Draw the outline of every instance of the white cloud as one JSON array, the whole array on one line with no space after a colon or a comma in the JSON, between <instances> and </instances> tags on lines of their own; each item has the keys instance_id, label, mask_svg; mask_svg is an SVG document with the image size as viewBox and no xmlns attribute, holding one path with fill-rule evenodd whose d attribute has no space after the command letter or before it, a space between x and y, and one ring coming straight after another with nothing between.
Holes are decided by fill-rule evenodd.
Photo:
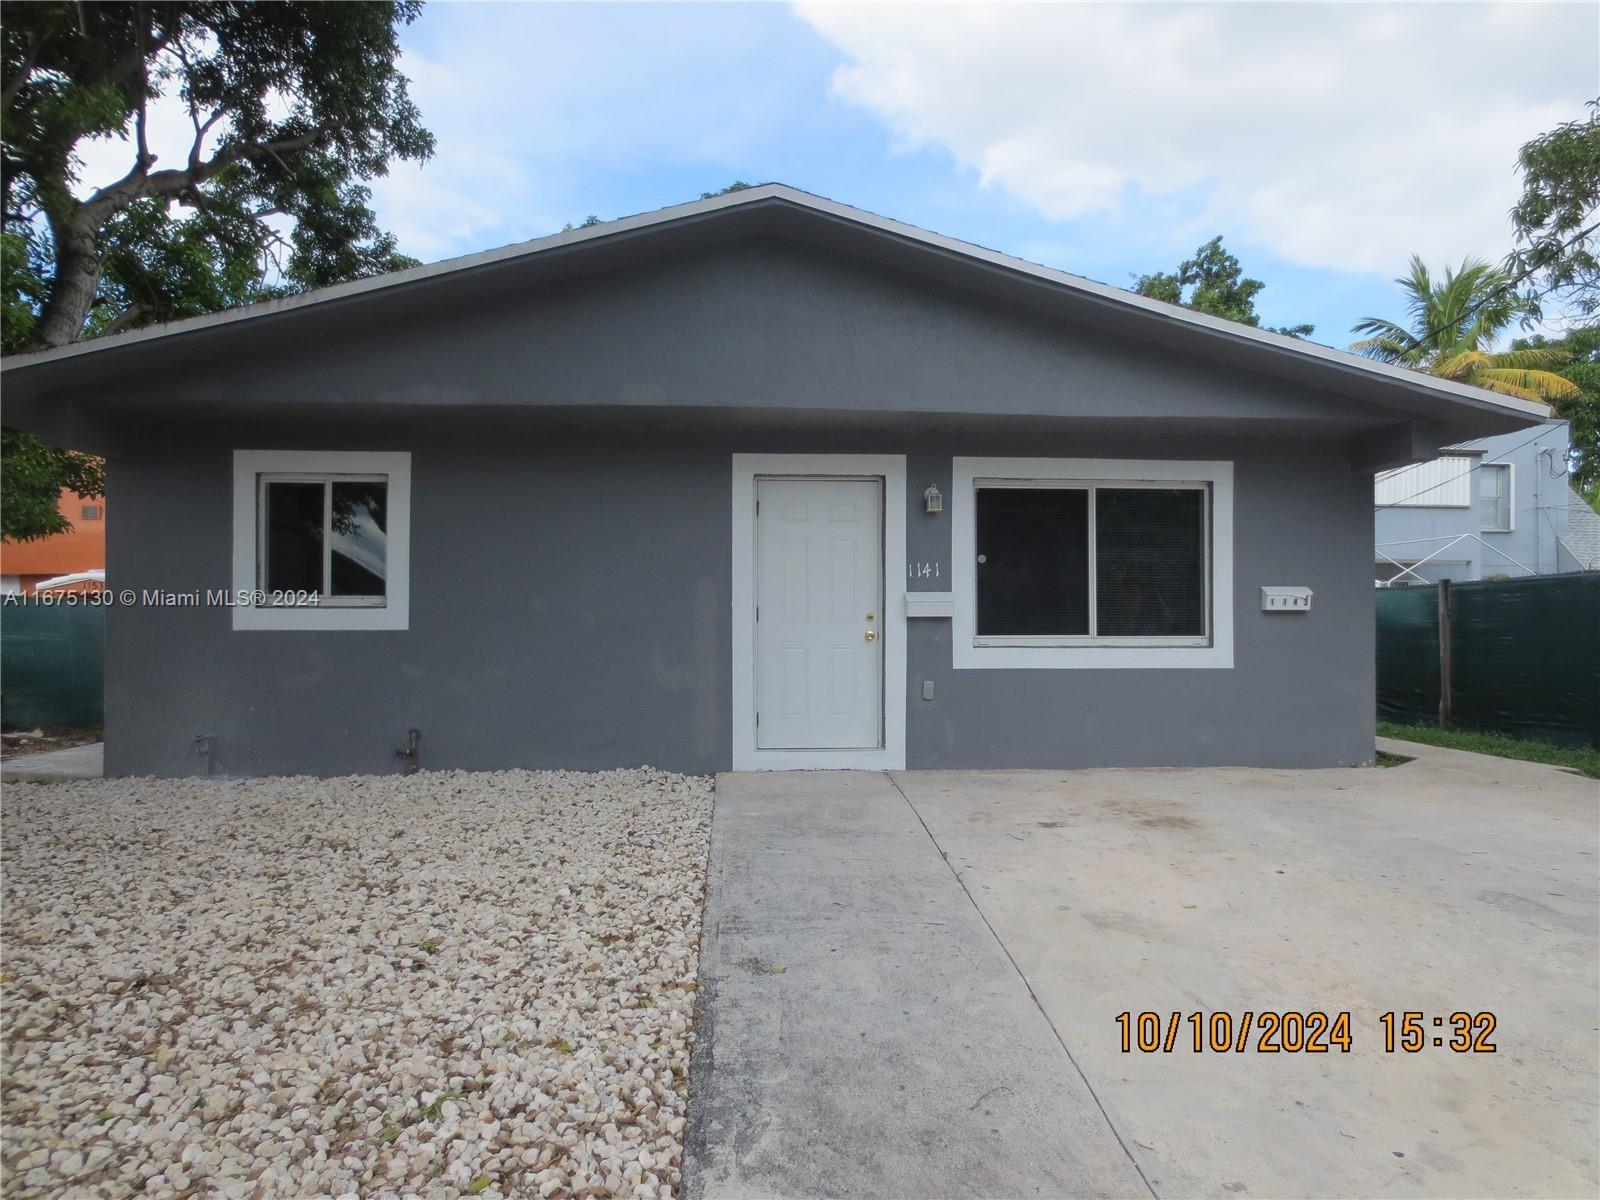
<instances>
[{"instance_id":1,"label":"white cloud","mask_svg":"<svg viewBox=\"0 0 1600 1200\"><path fill-rule=\"evenodd\" d=\"M394 233L401 251L429 261L460 252L464 246L479 249L547 231L551 217L529 209L535 190L516 150L513 129L501 100L500 81L464 62L457 70L412 51L406 51L399 66L410 82L409 92L438 140L435 156L424 164L396 162L387 176L369 181L382 226Z\"/></svg>"},{"instance_id":2,"label":"white cloud","mask_svg":"<svg viewBox=\"0 0 1600 1200\"><path fill-rule=\"evenodd\" d=\"M1184 225L1218 231L1304 266L1396 274L1413 251L1438 264L1471 255L1497 258L1509 248L1508 210L1517 196L1516 152L1529 138L1580 113L1600 74L1600 10L1591 5L1001 5L965 7L801 3L799 14L848 57L832 79L835 94L878 115L907 147L942 146L987 186L1004 190L1054 220L1107 215L1137 220L1177 200Z\"/></svg>"}]
</instances>

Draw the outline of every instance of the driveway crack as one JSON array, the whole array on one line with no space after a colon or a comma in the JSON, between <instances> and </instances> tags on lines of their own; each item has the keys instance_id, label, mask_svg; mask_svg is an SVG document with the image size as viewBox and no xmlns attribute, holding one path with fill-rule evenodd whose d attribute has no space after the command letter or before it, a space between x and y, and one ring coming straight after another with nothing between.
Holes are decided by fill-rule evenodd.
<instances>
[{"instance_id":1,"label":"driveway crack","mask_svg":"<svg viewBox=\"0 0 1600 1200\"><path fill-rule=\"evenodd\" d=\"M1093 1085L1077 1060L1024 972L986 915L915 805L892 772L884 771L884 775L906 803L980 919L988 930L1023 984L1029 996L1091 1096L1111 1132L1151 1196L1159 1200L1159 1196L1130 1148L1128 1141L1116 1127Z\"/></svg>"}]
</instances>

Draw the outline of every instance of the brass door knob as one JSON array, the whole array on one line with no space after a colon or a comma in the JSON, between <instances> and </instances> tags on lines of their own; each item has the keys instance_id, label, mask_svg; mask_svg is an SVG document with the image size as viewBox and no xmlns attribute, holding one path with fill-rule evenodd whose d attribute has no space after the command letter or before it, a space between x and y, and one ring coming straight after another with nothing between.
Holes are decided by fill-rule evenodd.
<instances>
[{"instance_id":1,"label":"brass door knob","mask_svg":"<svg viewBox=\"0 0 1600 1200\"><path fill-rule=\"evenodd\" d=\"M865 633L865 640L871 642L876 640L876 632L872 630L867 630Z\"/></svg>"}]
</instances>

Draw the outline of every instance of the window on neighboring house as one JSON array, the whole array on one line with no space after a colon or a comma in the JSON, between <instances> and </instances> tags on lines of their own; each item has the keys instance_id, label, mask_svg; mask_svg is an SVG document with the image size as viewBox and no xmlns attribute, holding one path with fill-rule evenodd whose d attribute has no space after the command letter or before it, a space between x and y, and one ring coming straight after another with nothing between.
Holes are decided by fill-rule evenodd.
<instances>
[{"instance_id":1,"label":"window on neighboring house","mask_svg":"<svg viewBox=\"0 0 1600 1200\"><path fill-rule=\"evenodd\" d=\"M409 454L239 451L235 455L235 592L248 599L235 608L235 629L404 629L408 626Z\"/></svg>"},{"instance_id":2,"label":"window on neighboring house","mask_svg":"<svg viewBox=\"0 0 1600 1200\"><path fill-rule=\"evenodd\" d=\"M1477 507L1481 532L1508 532L1512 530L1512 466L1506 463L1484 463L1479 466L1477 473Z\"/></svg>"},{"instance_id":3,"label":"window on neighboring house","mask_svg":"<svg viewBox=\"0 0 1600 1200\"><path fill-rule=\"evenodd\" d=\"M1124 462L1109 460L958 460L955 483L955 665L959 667L1231 666L1231 469L1229 464ZM1002 476L995 467L1034 472L1025 477ZM1087 471L1104 472L1110 478L1084 478Z\"/></svg>"},{"instance_id":4,"label":"window on neighboring house","mask_svg":"<svg viewBox=\"0 0 1600 1200\"><path fill-rule=\"evenodd\" d=\"M100 520L102 516L102 510L100 505L84 505L81 509L81 519L91 521Z\"/></svg>"}]
</instances>

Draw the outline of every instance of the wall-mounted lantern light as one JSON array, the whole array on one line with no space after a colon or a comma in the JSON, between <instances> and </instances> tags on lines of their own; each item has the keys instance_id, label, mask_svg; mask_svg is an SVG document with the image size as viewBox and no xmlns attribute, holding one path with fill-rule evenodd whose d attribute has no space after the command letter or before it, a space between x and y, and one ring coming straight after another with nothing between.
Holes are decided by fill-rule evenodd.
<instances>
[{"instance_id":1,"label":"wall-mounted lantern light","mask_svg":"<svg viewBox=\"0 0 1600 1200\"><path fill-rule=\"evenodd\" d=\"M934 514L942 512L942 495L936 485L929 485L924 494L927 513Z\"/></svg>"}]
</instances>

